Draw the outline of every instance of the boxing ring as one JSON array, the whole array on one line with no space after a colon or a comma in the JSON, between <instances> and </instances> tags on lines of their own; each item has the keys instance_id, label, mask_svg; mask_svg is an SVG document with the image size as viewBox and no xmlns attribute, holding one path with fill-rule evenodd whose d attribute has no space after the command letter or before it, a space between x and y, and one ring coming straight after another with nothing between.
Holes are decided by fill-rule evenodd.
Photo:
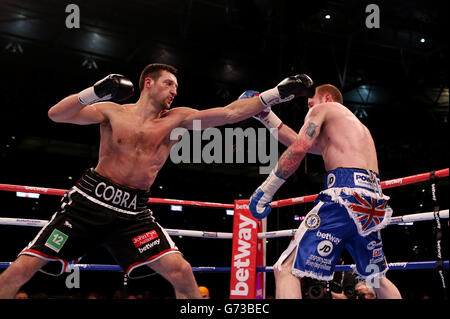
<instances>
[{"instance_id":1,"label":"boxing ring","mask_svg":"<svg viewBox=\"0 0 450 319\"><path fill-rule=\"evenodd\" d=\"M150 198L147 204L176 205L217 208L234 210L233 232L220 232L197 230L165 229L170 236L180 236L232 240L232 247L231 266L220 267L214 266L204 266L192 267L195 273L222 272L231 273L230 288L230 299L263 299L265 295L265 274L273 271L273 267L266 266L266 238L292 237L297 229L267 231L266 220L257 220L253 218L248 209L248 200L237 200L232 204L158 198ZM386 189L424 182L430 182L432 198L434 205L434 211L398 216L392 216L388 225L400 225L408 223L435 220L436 230L436 260L420 261L400 261L388 263L389 269L395 271L431 269L436 269L439 274L445 298L446 294L446 283L443 270L449 268L449 261L442 258L441 240L442 234L441 219L449 219L449 209L440 210L436 194L436 180L449 176L449 168L385 181L381 183L381 188ZM0 184L0 191L35 193L45 195L52 195L63 196L67 190L40 187ZM0 217L0 225L6 226L10 225L17 226L42 227L46 225L48 220ZM86 271L123 271L119 265L97 264L70 264L68 270L75 269ZM318 195L315 194L275 201L271 203L272 207L276 208L313 202ZM336 265L335 272L354 271L355 264ZM0 269L9 267L11 261L0 262Z\"/></svg>"}]
</instances>

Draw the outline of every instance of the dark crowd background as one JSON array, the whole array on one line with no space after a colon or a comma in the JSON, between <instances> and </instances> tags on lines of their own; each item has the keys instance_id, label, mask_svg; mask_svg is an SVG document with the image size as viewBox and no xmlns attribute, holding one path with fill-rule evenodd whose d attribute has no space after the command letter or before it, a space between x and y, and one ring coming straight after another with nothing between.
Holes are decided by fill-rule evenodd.
<instances>
[{"instance_id":1,"label":"dark crowd background","mask_svg":"<svg viewBox=\"0 0 450 319\"><path fill-rule=\"evenodd\" d=\"M448 3L424 1L378 1L381 27L369 29L366 24L368 2L360 1L183 0L159 1L129 0L64 1L52 0L18 1L0 0L0 102L2 107L0 131L0 183L68 189L85 170L96 165L99 139L99 126L81 126L53 123L47 116L47 110L67 95L79 92L110 73L120 73L131 79L137 89L140 71L149 63L158 62L172 64L179 69L179 91L172 107L185 106L202 109L229 104L246 89L264 90L272 87L287 76L299 73L309 74L317 84L330 83L342 89L345 105L354 112L371 131L377 147L382 181L449 167L448 123ZM174 164L169 159L159 174L151 190L153 197L232 203L236 199L247 199L267 176L258 174L259 163L211 164ZM408 225L393 225L382 231L385 253L389 262L436 260L436 237L434 220ZM23 289L35 296L83 296L93 292L111 299L124 289L122 273L82 271L79 290L65 287L66 276L55 278L38 273ZM169 206L150 205L159 223L165 228L231 232L234 219L222 209L187 207L181 212L171 211ZM226 240L173 237L174 241L192 266L229 266L231 262L231 242ZM49 219L58 206L60 197L42 195L39 199L19 198L12 192L0 191L2 217ZM308 155L296 173L278 192L275 199L279 199L318 193L321 189L325 171L320 157ZM388 277L397 284L406 299L419 299L423 297L443 298L436 270L389 271ZM395 216L433 211L430 182L386 190ZM18 253L38 232L36 227L0 226L0 261L13 261ZM172 298L171 286L157 275L146 279L127 281L126 294L144 294L150 298ZM304 216L312 207L312 203L274 210L268 219L268 230L296 229L300 222L295 216ZM300 98L273 108L281 119L295 130L300 130L307 109L305 99ZM212 298L228 298L230 273L196 273L198 283L209 287ZM267 264L272 265L288 244L289 238L267 240ZM76 3L80 10L80 28L66 28L66 5ZM103 248L96 248L83 259L83 263L115 263ZM438 205L448 210L448 177L437 181ZM444 259L448 259L448 220L442 220ZM230 127L262 127L255 119L249 119ZM267 296L274 296L273 273L267 275ZM343 258L346 263L354 263L345 253ZM286 149L280 144L278 150L280 154ZM130 102L138 100L137 91Z\"/></svg>"}]
</instances>

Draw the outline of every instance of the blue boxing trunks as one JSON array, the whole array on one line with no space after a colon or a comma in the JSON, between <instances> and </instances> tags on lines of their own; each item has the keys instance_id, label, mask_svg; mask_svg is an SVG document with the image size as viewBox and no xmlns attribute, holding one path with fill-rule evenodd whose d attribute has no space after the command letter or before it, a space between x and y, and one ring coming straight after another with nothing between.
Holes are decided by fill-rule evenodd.
<instances>
[{"instance_id":1,"label":"blue boxing trunks","mask_svg":"<svg viewBox=\"0 0 450 319\"><path fill-rule=\"evenodd\" d=\"M344 248L351 254L356 265L356 272L363 278L383 277L388 269L382 246L380 230L388 224L393 211L387 204L389 197L383 195L378 174L367 170L351 168L338 168L327 172L325 179L325 190L320 192L314 203L314 208L308 213L296 232L295 236L288 247L282 254L274 267L280 269L281 265L291 253L295 253L295 257L292 267L292 274L298 277L310 277L315 279L328 281L333 279L334 268Z\"/></svg>"},{"instance_id":2,"label":"blue boxing trunks","mask_svg":"<svg viewBox=\"0 0 450 319\"><path fill-rule=\"evenodd\" d=\"M97 247L102 246L106 248L130 278L139 278L155 273L148 267L141 267L149 264L170 253L180 253L167 233L155 220L152 213L147 207L149 192L130 188L119 185L99 174L93 169L88 169L75 186L68 190L61 201L61 206L48 223L19 255L31 255L49 262L40 271L52 275L60 275L66 271L69 263L76 263L87 253Z\"/></svg>"}]
</instances>

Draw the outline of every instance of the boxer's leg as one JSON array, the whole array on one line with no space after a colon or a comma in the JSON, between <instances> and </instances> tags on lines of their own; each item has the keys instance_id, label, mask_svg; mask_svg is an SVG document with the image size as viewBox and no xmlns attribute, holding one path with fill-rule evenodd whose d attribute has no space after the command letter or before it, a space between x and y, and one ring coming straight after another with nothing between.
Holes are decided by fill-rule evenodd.
<instances>
[{"instance_id":1,"label":"boxer's leg","mask_svg":"<svg viewBox=\"0 0 450 319\"><path fill-rule=\"evenodd\" d=\"M48 262L48 261L42 259L37 257L25 255L20 255L0 276L0 299L12 299L17 293L22 286L31 279L34 274Z\"/></svg>"},{"instance_id":2,"label":"boxer's leg","mask_svg":"<svg viewBox=\"0 0 450 319\"><path fill-rule=\"evenodd\" d=\"M288 258L281 264L281 267L274 267L274 272L276 287L276 299L300 299L302 298L300 278L293 275L292 272L292 265L294 261L295 255L295 251L292 251Z\"/></svg>"},{"instance_id":3,"label":"boxer's leg","mask_svg":"<svg viewBox=\"0 0 450 319\"><path fill-rule=\"evenodd\" d=\"M175 290L176 298L181 299L186 299L201 298L198 286L192 271L191 265L178 253L172 253L164 256L148 265L151 268L170 282Z\"/></svg>"},{"instance_id":4,"label":"boxer's leg","mask_svg":"<svg viewBox=\"0 0 450 319\"><path fill-rule=\"evenodd\" d=\"M383 277L379 280L379 284L378 287L374 287L378 299L402 299L401 295L398 289L390 280L385 277Z\"/></svg>"}]
</instances>

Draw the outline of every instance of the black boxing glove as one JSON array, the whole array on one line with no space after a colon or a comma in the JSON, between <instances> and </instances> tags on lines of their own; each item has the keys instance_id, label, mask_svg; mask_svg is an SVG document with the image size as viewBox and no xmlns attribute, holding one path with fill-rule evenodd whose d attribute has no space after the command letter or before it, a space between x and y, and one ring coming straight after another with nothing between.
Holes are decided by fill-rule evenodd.
<instances>
[{"instance_id":1,"label":"black boxing glove","mask_svg":"<svg viewBox=\"0 0 450 319\"><path fill-rule=\"evenodd\" d=\"M313 81L308 75L304 74L300 74L288 77L279 83L276 87L263 92L259 96L261 103L266 106L270 107L277 104L291 100L298 96L313 97L315 92L313 86Z\"/></svg>"},{"instance_id":2,"label":"black boxing glove","mask_svg":"<svg viewBox=\"0 0 450 319\"><path fill-rule=\"evenodd\" d=\"M88 88L82 91L78 95L78 99L81 104L85 105L89 105L98 102L108 100L113 100L119 102L123 101L127 99L133 95L134 91L134 87L132 82L128 79L122 75L118 74L110 74L101 80L95 83L94 86Z\"/></svg>"}]
</instances>

